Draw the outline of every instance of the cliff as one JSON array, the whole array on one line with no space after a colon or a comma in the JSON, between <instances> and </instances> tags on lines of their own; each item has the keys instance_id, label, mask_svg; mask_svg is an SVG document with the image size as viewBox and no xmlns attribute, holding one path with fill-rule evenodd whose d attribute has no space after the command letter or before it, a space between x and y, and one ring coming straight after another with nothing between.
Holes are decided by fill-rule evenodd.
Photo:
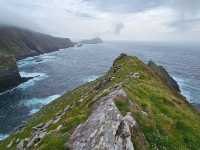
<instances>
[{"instance_id":1,"label":"cliff","mask_svg":"<svg viewBox=\"0 0 200 150\"><path fill-rule=\"evenodd\" d=\"M169 150L198 150L200 146L200 115L186 100L180 93L176 91L166 82L166 78L137 58L123 54L115 60L112 67L104 76L92 82L90 82L64 94L63 96L44 107L41 111L36 114L22 127L5 140L0 143L0 150L10 149L11 150L24 150L28 149L47 150L66 150L70 149L75 150L102 150L100 149L109 150Z\"/></svg>"},{"instance_id":2,"label":"cliff","mask_svg":"<svg viewBox=\"0 0 200 150\"><path fill-rule=\"evenodd\" d=\"M180 88L178 84L168 73L163 66L156 65L153 61L149 61L148 66L158 74L163 81L164 79L164 81L169 87L178 92L180 92Z\"/></svg>"},{"instance_id":3,"label":"cliff","mask_svg":"<svg viewBox=\"0 0 200 150\"><path fill-rule=\"evenodd\" d=\"M20 77L17 65L16 66L16 61L14 56L1 56L0 54L0 92L4 91L13 87L16 86L22 82L22 78Z\"/></svg>"},{"instance_id":4,"label":"cliff","mask_svg":"<svg viewBox=\"0 0 200 150\"><path fill-rule=\"evenodd\" d=\"M66 38L59 38L44 34L32 31L25 29L15 27L1 26L0 27L0 54L13 55L18 59L24 58L30 56L38 55L44 53L55 51L63 48L67 48L73 46L74 46L74 44L70 39Z\"/></svg>"}]
</instances>

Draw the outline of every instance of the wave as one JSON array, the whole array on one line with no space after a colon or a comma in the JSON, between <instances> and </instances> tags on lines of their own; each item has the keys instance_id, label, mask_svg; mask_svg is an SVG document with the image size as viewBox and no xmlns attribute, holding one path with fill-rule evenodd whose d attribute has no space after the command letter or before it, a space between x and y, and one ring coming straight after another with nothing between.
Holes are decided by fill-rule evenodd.
<instances>
[{"instance_id":1,"label":"wave","mask_svg":"<svg viewBox=\"0 0 200 150\"><path fill-rule=\"evenodd\" d=\"M28 81L21 84L16 88L25 89L29 87L34 85L36 81L38 81L42 80L46 78L49 78L47 77L49 76L44 73L32 73L24 72L20 72L20 74L21 76L26 78L31 77L33 78L29 80Z\"/></svg>"},{"instance_id":2,"label":"wave","mask_svg":"<svg viewBox=\"0 0 200 150\"><path fill-rule=\"evenodd\" d=\"M181 92L182 95L186 97L189 102L191 102L192 97L190 91L186 90L185 91L185 87L186 87L189 85L185 82L188 82L184 79L176 76L173 76L174 80L176 80L180 88Z\"/></svg>"},{"instance_id":3,"label":"wave","mask_svg":"<svg viewBox=\"0 0 200 150\"><path fill-rule=\"evenodd\" d=\"M48 53L49 54L44 54L37 56L29 57L22 60L19 60L17 63L19 68L21 68L27 66L40 64L46 62L48 62L55 59L55 58L54 54Z\"/></svg>"},{"instance_id":4,"label":"wave","mask_svg":"<svg viewBox=\"0 0 200 150\"><path fill-rule=\"evenodd\" d=\"M54 100L60 97L62 95L53 95L48 97L42 98L34 98L26 100L21 101L19 105L20 105L30 108L30 115L35 113L39 111L41 108L42 107L48 104Z\"/></svg>"},{"instance_id":5,"label":"wave","mask_svg":"<svg viewBox=\"0 0 200 150\"><path fill-rule=\"evenodd\" d=\"M1 134L0 132L0 141L5 139L10 135L6 134Z\"/></svg>"},{"instance_id":6,"label":"wave","mask_svg":"<svg viewBox=\"0 0 200 150\"><path fill-rule=\"evenodd\" d=\"M82 80L85 82L90 82L95 80L100 76L94 75L92 75Z\"/></svg>"},{"instance_id":7,"label":"wave","mask_svg":"<svg viewBox=\"0 0 200 150\"><path fill-rule=\"evenodd\" d=\"M23 90L29 87L34 85L36 81L39 81L44 79L48 77L49 76L44 73L32 73L24 72L20 72L21 77L28 78L33 78L29 80L25 82L24 82L13 88L8 90L1 93L0 92L0 96L8 93L12 92L17 89L21 89Z\"/></svg>"}]
</instances>

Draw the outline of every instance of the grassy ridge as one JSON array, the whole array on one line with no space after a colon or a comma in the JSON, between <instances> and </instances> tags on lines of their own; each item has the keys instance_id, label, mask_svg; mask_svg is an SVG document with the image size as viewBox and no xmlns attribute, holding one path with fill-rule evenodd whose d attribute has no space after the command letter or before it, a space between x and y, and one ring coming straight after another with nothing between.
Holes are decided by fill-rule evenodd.
<instances>
[{"instance_id":1,"label":"grassy ridge","mask_svg":"<svg viewBox=\"0 0 200 150\"><path fill-rule=\"evenodd\" d=\"M35 149L42 150L61 150L67 147L68 140L73 131L78 125L86 120L90 114L92 109L92 105L101 97L108 94L116 85L120 84L128 95L128 101L116 101L116 105L122 113L131 112L136 119L139 125L139 130L132 139L135 147L138 150L144 149L161 150L198 150L200 147L200 116L186 100L186 99L177 92L173 90L151 69L137 58L123 55L122 56L116 59L110 71L103 77L94 81L79 87L69 92L45 107L38 113L31 118L23 131L13 134L7 139L0 143L0 150L5 150L7 145L12 141L16 141L16 139L23 139L29 137L32 131L32 128L42 122L46 122L56 115L59 112L63 111L67 105L71 107L70 111L65 114L59 122L49 127L47 136L35 147ZM129 75L134 72L140 73L140 77L136 79ZM15 150L16 146L15 142L10 149ZM141 134L144 134L144 138L141 138ZM61 124L63 126L58 129ZM146 143L143 146L142 143Z\"/></svg>"}]
</instances>

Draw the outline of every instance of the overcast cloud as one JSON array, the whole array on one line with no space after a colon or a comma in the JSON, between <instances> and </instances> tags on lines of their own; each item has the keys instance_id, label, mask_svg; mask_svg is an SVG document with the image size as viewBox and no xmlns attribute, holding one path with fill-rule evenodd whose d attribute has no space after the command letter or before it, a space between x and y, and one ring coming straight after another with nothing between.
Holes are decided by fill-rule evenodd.
<instances>
[{"instance_id":1,"label":"overcast cloud","mask_svg":"<svg viewBox=\"0 0 200 150\"><path fill-rule=\"evenodd\" d=\"M112 40L146 40L144 41L152 40L157 41L161 40L168 41L170 40L175 41L189 40L191 41L200 39L200 0L125 0L53 0L0 0L0 24L15 25L58 36L70 37L76 39L91 38L95 36L100 36L104 39Z\"/></svg>"}]
</instances>

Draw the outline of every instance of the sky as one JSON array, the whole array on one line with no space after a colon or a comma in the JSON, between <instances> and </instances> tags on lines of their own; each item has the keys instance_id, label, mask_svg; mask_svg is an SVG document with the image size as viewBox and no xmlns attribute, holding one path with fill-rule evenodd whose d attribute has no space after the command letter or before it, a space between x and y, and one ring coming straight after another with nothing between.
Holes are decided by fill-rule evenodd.
<instances>
[{"instance_id":1,"label":"sky","mask_svg":"<svg viewBox=\"0 0 200 150\"><path fill-rule=\"evenodd\" d=\"M100 37L106 40L118 40L141 41L195 41L200 42L200 0L0 0L0 24L7 25L13 25L22 27L48 34L75 39L84 39L96 37Z\"/></svg>"}]
</instances>

